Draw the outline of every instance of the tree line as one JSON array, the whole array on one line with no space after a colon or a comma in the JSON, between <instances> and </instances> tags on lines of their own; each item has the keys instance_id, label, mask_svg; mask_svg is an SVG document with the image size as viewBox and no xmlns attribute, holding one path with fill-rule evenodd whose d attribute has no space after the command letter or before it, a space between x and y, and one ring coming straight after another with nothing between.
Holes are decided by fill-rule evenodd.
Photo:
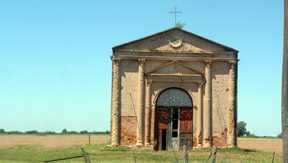
<instances>
[{"instance_id":1,"label":"tree line","mask_svg":"<svg viewBox=\"0 0 288 163\"><path fill-rule=\"evenodd\" d=\"M258 136L254 134L250 133L251 132L247 130L246 127L247 123L243 121L239 121L241 122L237 122L237 136L240 137L255 138L276 138L272 136ZM279 133L277 136L277 138L282 138L282 133Z\"/></svg>"},{"instance_id":2,"label":"tree line","mask_svg":"<svg viewBox=\"0 0 288 163\"><path fill-rule=\"evenodd\" d=\"M63 131L58 133L54 131L50 131L40 132L36 130L32 130L23 132L19 131L5 131L4 129L0 129L0 134L17 134L21 135L22 134L47 135L58 135L56 134L62 135L60 134L66 135L72 134L71 135L75 134L74 135L80 134L78 135L85 134L110 134L110 131L106 130L107 131L93 131L91 132L86 130L80 131L69 131L65 128L62 130ZM246 129L247 123L243 121L239 121L241 122L237 122L237 136L240 137L258 138L262 137L254 134L252 134ZM282 138L282 133L278 133L277 138ZM262 136L265 137L273 137L271 136Z\"/></svg>"},{"instance_id":3,"label":"tree line","mask_svg":"<svg viewBox=\"0 0 288 163\"><path fill-rule=\"evenodd\" d=\"M46 131L42 132L35 130L31 130L23 132L19 131L5 131L4 129L0 129L0 134L12 134L21 135L25 134L36 135L62 135L60 134L67 135L71 134L75 135L90 134L110 134L110 131L106 130L107 131L89 131L85 130L81 131L77 132L79 131L68 131L67 129L63 129L62 132L58 132L58 133L54 131Z\"/></svg>"}]
</instances>

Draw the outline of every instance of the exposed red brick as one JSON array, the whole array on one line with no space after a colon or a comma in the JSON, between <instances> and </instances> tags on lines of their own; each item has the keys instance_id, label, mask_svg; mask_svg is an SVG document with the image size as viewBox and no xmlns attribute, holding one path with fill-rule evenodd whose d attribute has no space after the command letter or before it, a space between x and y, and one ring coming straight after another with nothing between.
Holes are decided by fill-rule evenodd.
<instances>
[{"instance_id":1,"label":"exposed red brick","mask_svg":"<svg viewBox=\"0 0 288 163\"><path fill-rule=\"evenodd\" d=\"M137 117L135 116L121 116L121 143L120 141L121 146L131 146L136 144L137 140Z\"/></svg>"},{"instance_id":2,"label":"exposed red brick","mask_svg":"<svg viewBox=\"0 0 288 163\"><path fill-rule=\"evenodd\" d=\"M198 145L197 138L195 137L193 137L193 141L194 147L197 147Z\"/></svg>"},{"instance_id":3,"label":"exposed red brick","mask_svg":"<svg viewBox=\"0 0 288 163\"><path fill-rule=\"evenodd\" d=\"M202 130L198 136L198 144L202 144Z\"/></svg>"},{"instance_id":4,"label":"exposed red brick","mask_svg":"<svg viewBox=\"0 0 288 163\"><path fill-rule=\"evenodd\" d=\"M213 146L217 146L219 148L225 148L229 147L227 145L227 129L226 127L223 133L221 133L221 137L219 137L213 136L213 143L212 141Z\"/></svg>"},{"instance_id":5,"label":"exposed red brick","mask_svg":"<svg viewBox=\"0 0 288 163\"><path fill-rule=\"evenodd\" d=\"M210 143L210 139L208 138L204 140L205 145L206 144L209 144Z\"/></svg>"}]
</instances>

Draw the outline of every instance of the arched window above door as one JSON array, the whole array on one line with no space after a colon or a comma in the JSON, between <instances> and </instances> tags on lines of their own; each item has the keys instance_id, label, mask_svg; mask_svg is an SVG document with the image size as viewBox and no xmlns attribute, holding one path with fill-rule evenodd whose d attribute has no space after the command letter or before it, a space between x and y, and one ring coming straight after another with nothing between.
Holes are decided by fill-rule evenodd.
<instances>
[{"instance_id":1,"label":"arched window above door","mask_svg":"<svg viewBox=\"0 0 288 163\"><path fill-rule=\"evenodd\" d=\"M172 89L168 89L161 93L159 97L158 98L157 102L157 106L174 107L174 106L183 107L192 107L192 103L191 99L188 94L184 91L180 89L174 88L170 88Z\"/></svg>"}]
</instances>

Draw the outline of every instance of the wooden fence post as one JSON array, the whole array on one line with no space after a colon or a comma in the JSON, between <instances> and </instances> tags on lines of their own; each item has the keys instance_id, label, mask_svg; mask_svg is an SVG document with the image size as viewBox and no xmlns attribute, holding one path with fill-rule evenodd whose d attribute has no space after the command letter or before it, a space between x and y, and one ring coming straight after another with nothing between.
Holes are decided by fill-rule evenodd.
<instances>
[{"instance_id":1,"label":"wooden fence post","mask_svg":"<svg viewBox=\"0 0 288 163\"><path fill-rule=\"evenodd\" d=\"M187 140L185 140L185 144L183 146L183 163L188 163L188 158L187 145Z\"/></svg>"},{"instance_id":2,"label":"wooden fence post","mask_svg":"<svg viewBox=\"0 0 288 163\"><path fill-rule=\"evenodd\" d=\"M136 158L134 153L134 149L133 148L133 153L134 163L136 163Z\"/></svg>"},{"instance_id":3,"label":"wooden fence post","mask_svg":"<svg viewBox=\"0 0 288 163\"><path fill-rule=\"evenodd\" d=\"M183 145L183 163L188 163L188 157L187 146L185 145Z\"/></svg>"},{"instance_id":4,"label":"wooden fence post","mask_svg":"<svg viewBox=\"0 0 288 163\"><path fill-rule=\"evenodd\" d=\"M85 151L82 147L81 150L83 154L83 158L85 163L92 163L90 161L89 154L86 152Z\"/></svg>"},{"instance_id":5,"label":"wooden fence post","mask_svg":"<svg viewBox=\"0 0 288 163\"><path fill-rule=\"evenodd\" d=\"M83 158L85 163L89 163L87 161L86 154L83 148L81 148L82 154L83 154Z\"/></svg>"},{"instance_id":6,"label":"wooden fence post","mask_svg":"<svg viewBox=\"0 0 288 163\"><path fill-rule=\"evenodd\" d=\"M86 158L88 163L91 163L89 155L89 153L86 153Z\"/></svg>"},{"instance_id":7,"label":"wooden fence post","mask_svg":"<svg viewBox=\"0 0 288 163\"><path fill-rule=\"evenodd\" d=\"M174 159L174 163L178 163L178 160L175 153L174 149L173 148Z\"/></svg>"},{"instance_id":8,"label":"wooden fence post","mask_svg":"<svg viewBox=\"0 0 288 163\"><path fill-rule=\"evenodd\" d=\"M212 159L212 163L215 163L216 161L217 147L215 147L214 149L213 147L212 156L213 154Z\"/></svg>"}]
</instances>

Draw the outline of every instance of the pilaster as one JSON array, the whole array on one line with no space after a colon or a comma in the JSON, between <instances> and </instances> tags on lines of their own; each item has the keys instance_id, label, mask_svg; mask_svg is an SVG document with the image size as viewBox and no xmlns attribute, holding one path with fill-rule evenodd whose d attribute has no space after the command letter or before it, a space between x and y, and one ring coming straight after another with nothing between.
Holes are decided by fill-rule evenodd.
<instances>
[{"instance_id":1,"label":"pilaster","mask_svg":"<svg viewBox=\"0 0 288 163\"><path fill-rule=\"evenodd\" d=\"M111 128L112 132L111 139L111 144L112 146L116 146L120 145L120 127L121 107L121 94L120 90L121 84L120 65L121 60L119 59L112 59L113 65L113 76L112 99L112 105L111 103L112 109L111 108L112 112L111 114L112 124Z\"/></svg>"},{"instance_id":2,"label":"pilaster","mask_svg":"<svg viewBox=\"0 0 288 163\"><path fill-rule=\"evenodd\" d=\"M155 124L154 126L155 122L156 107L153 103L153 106L151 103L151 123L149 124L151 124L150 128L151 126L150 139L150 144L153 144L154 146L155 136L154 138L155 134Z\"/></svg>"},{"instance_id":3,"label":"pilaster","mask_svg":"<svg viewBox=\"0 0 288 163\"><path fill-rule=\"evenodd\" d=\"M202 116L203 110L202 106L203 100L203 93L202 91L203 83L198 83L198 94L197 111L197 134L198 146L196 147L201 148L203 143L202 144L203 133L202 128L203 130L203 123L202 125L203 119L203 114Z\"/></svg>"},{"instance_id":4,"label":"pilaster","mask_svg":"<svg viewBox=\"0 0 288 163\"><path fill-rule=\"evenodd\" d=\"M205 77L206 81L205 86L205 96L204 101L203 120L203 142L203 148L209 148L211 147L212 137L212 127L211 129L212 123L212 115L211 117L212 111L212 92L211 73L211 67L212 61L205 61Z\"/></svg>"},{"instance_id":5,"label":"pilaster","mask_svg":"<svg viewBox=\"0 0 288 163\"><path fill-rule=\"evenodd\" d=\"M229 114L228 120L229 118L228 131L228 147L234 147L235 143L235 130L234 126L235 122L234 120L235 116L235 103L236 99L235 92L235 68L236 62L229 62L230 66L229 73L229 88L230 86L229 93L228 101L229 105Z\"/></svg>"},{"instance_id":6,"label":"pilaster","mask_svg":"<svg viewBox=\"0 0 288 163\"><path fill-rule=\"evenodd\" d=\"M139 59L138 62L139 67L138 70L138 101L137 118L138 122L137 133L137 141L136 146L143 146L143 142L144 132L143 128L144 128L144 97L145 92L144 91L145 85L144 74L144 70L145 60L143 59Z\"/></svg>"},{"instance_id":7,"label":"pilaster","mask_svg":"<svg viewBox=\"0 0 288 163\"><path fill-rule=\"evenodd\" d=\"M150 134L151 118L151 102L150 89L152 82L148 81L146 81L146 109L145 114L146 112L145 116L146 120L145 118L145 145L148 146L150 145Z\"/></svg>"}]
</instances>

